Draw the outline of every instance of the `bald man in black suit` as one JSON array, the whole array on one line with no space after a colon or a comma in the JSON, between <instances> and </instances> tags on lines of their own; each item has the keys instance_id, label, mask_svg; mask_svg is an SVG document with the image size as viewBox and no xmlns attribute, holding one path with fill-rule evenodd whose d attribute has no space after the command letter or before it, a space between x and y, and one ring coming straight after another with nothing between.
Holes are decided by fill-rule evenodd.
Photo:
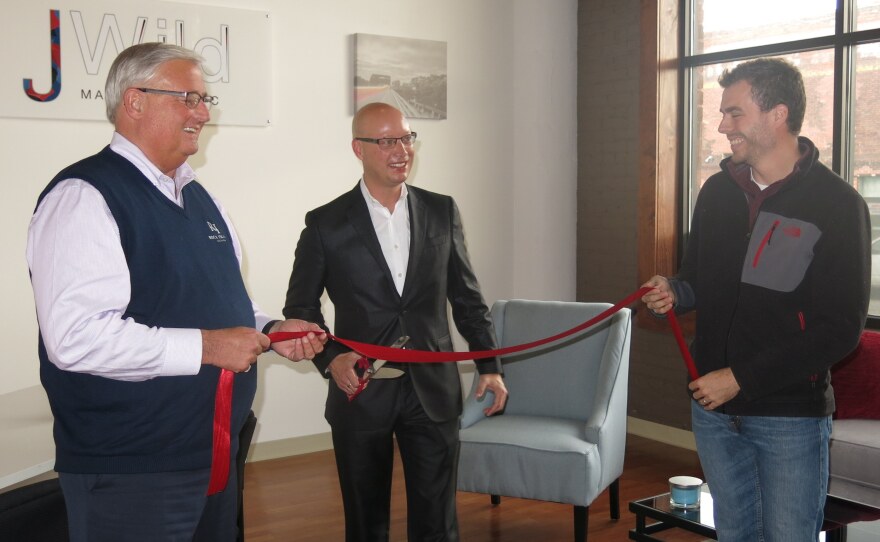
<instances>
[{"instance_id":1,"label":"bald man in black suit","mask_svg":"<svg viewBox=\"0 0 880 542\"><path fill-rule=\"evenodd\" d=\"M452 198L405 185L415 154L415 135L401 111L379 102L361 108L354 117L352 149L363 165L363 177L354 189L308 214L297 248L283 315L325 325L319 304L325 288L335 308L335 333L343 338L388 346L401 336L410 336L409 348L437 351L453 351L446 302L451 304L454 323L472 350L495 349L494 330L467 253L458 209ZM463 397L456 363L386 364L405 371L400 378L373 380L354 400L350 400L358 385L357 360L362 356L331 341L313 363L332 380L324 413L331 427L346 516L346 542L383 542L388 540L394 435L397 439L406 478L408 513L408 541L455 541L459 539L455 505L459 420ZM480 377L477 392L481 397L490 389L495 399L484 411L488 417L502 410L508 397L497 358L476 361Z\"/></svg>"}]
</instances>

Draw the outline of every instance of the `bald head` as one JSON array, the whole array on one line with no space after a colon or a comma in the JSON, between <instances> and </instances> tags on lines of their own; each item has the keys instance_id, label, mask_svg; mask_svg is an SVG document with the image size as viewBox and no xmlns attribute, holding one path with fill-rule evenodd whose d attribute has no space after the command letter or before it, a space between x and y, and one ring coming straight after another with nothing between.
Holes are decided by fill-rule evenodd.
<instances>
[{"instance_id":1,"label":"bald head","mask_svg":"<svg viewBox=\"0 0 880 542\"><path fill-rule=\"evenodd\" d=\"M388 104L380 102L375 102L366 105L359 109L354 116L352 123L352 137L377 137L369 134L376 125L382 124L390 120L405 119L403 113L396 108Z\"/></svg>"},{"instance_id":2,"label":"bald head","mask_svg":"<svg viewBox=\"0 0 880 542\"><path fill-rule=\"evenodd\" d=\"M397 108L384 103L372 103L363 107L355 114L352 124L353 138L351 144L353 151L363 166L363 180L371 195L392 211L399 197L401 186L407 180L415 155L414 136L405 117ZM404 136L411 136L404 142Z\"/></svg>"}]
</instances>

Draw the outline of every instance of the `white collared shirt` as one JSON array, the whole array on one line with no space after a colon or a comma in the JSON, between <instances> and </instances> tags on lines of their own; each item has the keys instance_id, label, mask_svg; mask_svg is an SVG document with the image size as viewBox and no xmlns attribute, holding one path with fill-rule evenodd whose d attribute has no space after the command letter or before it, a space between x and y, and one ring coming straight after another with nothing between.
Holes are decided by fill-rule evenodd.
<instances>
[{"instance_id":1,"label":"white collared shirt","mask_svg":"<svg viewBox=\"0 0 880 542\"><path fill-rule=\"evenodd\" d=\"M38 322L50 361L62 370L93 374L118 380L141 381L160 376L192 375L200 372L202 352L201 333L198 329L148 327L131 319L122 319L130 300L131 286L129 273L116 222L100 192L92 185L80 179L67 179L60 182L44 197L30 222L26 252L34 293ZM177 168L173 179L163 174L136 146L115 131L109 148L130 161L169 199L182 206L181 189L196 178L192 169L186 162ZM228 227L236 256L241 262L241 250L236 233L222 206L214 200ZM253 305L258 330L271 320Z\"/></svg>"},{"instance_id":2,"label":"white collared shirt","mask_svg":"<svg viewBox=\"0 0 880 542\"><path fill-rule=\"evenodd\" d=\"M367 205L374 228L387 264L392 274L395 286L399 294L402 294L408 266L410 245L410 225L407 201L408 190L406 184L402 184L401 193L392 213L370 194L362 178L359 184Z\"/></svg>"}]
</instances>

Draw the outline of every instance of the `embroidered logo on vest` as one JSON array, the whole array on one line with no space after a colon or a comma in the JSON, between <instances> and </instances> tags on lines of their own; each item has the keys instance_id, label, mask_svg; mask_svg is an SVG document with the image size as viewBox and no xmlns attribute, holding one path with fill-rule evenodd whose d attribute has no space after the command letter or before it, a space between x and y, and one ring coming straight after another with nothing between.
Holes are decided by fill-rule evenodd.
<instances>
[{"instance_id":1,"label":"embroidered logo on vest","mask_svg":"<svg viewBox=\"0 0 880 542\"><path fill-rule=\"evenodd\" d=\"M217 241L218 242L227 242L227 236L221 233L221 232L217 225L209 221L206 221L210 231L215 233L208 236L208 239Z\"/></svg>"}]
</instances>

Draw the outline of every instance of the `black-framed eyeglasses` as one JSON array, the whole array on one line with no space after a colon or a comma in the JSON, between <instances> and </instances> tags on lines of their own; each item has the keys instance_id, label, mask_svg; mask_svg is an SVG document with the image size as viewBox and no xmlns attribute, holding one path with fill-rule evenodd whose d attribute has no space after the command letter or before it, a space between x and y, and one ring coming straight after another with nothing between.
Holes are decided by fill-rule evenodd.
<instances>
[{"instance_id":1,"label":"black-framed eyeglasses","mask_svg":"<svg viewBox=\"0 0 880 542\"><path fill-rule=\"evenodd\" d=\"M382 149L387 150L394 148L399 140L404 146L412 146L417 138L417 132L410 132L409 134L395 138L376 138L356 137L353 139L360 141L376 144Z\"/></svg>"},{"instance_id":2,"label":"black-framed eyeglasses","mask_svg":"<svg viewBox=\"0 0 880 542\"><path fill-rule=\"evenodd\" d=\"M175 96L183 99L183 103L190 109L195 109L199 104L203 102L208 110L212 105L216 105L220 102L218 96L201 95L196 92L190 91L177 91L157 89L147 88L136 88L136 90L146 93L160 94L165 95Z\"/></svg>"}]
</instances>

